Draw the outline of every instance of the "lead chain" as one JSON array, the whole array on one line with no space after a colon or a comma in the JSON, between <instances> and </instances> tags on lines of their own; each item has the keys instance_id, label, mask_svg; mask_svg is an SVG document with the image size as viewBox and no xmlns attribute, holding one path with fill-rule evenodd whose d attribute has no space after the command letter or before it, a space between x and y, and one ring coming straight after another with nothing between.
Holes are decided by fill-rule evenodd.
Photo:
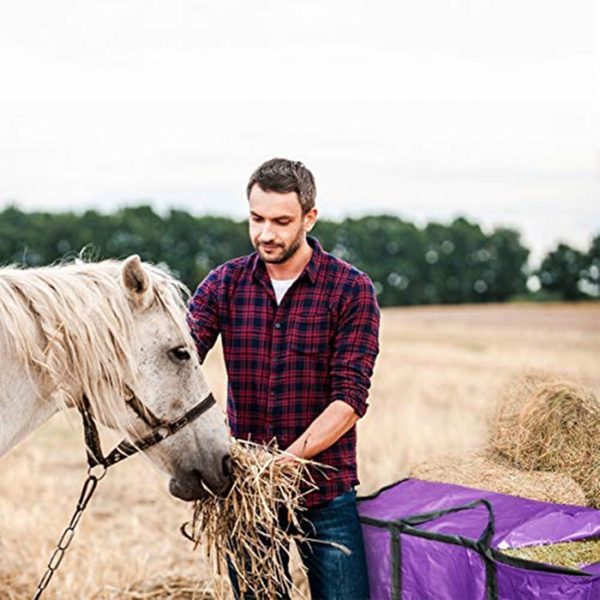
<instances>
[{"instance_id":1,"label":"lead chain","mask_svg":"<svg viewBox=\"0 0 600 600\"><path fill-rule=\"evenodd\" d=\"M47 568L38 585L32 600L38 600L41 596L61 563L65 553L74 538L76 528L81 518L83 512L87 506L96 489L98 482L103 478L106 473L106 468L100 466L101 471L99 475L93 474L92 469L88 469L88 476L83 485L79 500L73 515L68 525L62 533L55 549L51 556L47 566Z\"/></svg>"}]
</instances>

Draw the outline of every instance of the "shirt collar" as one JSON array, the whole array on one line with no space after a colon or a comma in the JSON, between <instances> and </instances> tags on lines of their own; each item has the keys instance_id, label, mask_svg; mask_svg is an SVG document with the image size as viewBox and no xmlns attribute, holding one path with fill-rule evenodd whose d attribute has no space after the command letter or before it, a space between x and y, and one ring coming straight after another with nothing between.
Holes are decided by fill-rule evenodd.
<instances>
[{"instance_id":1,"label":"shirt collar","mask_svg":"<svg viewBox=\"0 0 600 600\"><path fill-rule=\"evenodd\" d=\"M317 239L311 236L307 236L307 240L313 251L311 258L306 266L304 270L312 284L315 284L318 271L323 261L324 255L323 249Z\"/></svg>"},{"instance_id":2,"label":"shirt collar","mask_svg":"<svg viewBox=\"0 0 600 600\"><path fill-rule=\"evenodd\" d=\"M315 284L317 275L324 258L324 251L317 239L311 236L307 236L307 241L313 250L311 258L298 278L301 278L305 273L312 284ZM262 274L262 276L266 275L266 268L264 262L260 257L257 251L252 256L252 276L260 281Z\"/></svg>"}]
</instances>

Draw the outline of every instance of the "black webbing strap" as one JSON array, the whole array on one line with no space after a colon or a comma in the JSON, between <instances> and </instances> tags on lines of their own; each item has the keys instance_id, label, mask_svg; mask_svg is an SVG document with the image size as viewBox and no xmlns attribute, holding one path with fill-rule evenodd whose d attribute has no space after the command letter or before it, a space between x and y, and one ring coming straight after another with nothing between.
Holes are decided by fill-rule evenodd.
<instances>
[{"instance_id":1,"label":"black webbing strap","mask_svg":"<svg viewBox=\"0 0 600 600\"><path fill-rule=\"evenodd\" d=\"M215 399L211 392L207 397L197 404L180 418L170 422L163 422L154 417L159 424L151 433L134 442L123 440L105 457L102 452L100 440L95 421L92 414L89 400L85 395L79 408L82 416L88 463L89 467L92 468L98 465L102 465L106 468L154 445L171 436L190 423L216 404ZM139 405L143 406L138 400Z\"/></svg>"},{"instance_id":2,"label":"black webbing strap","mask_svg":"<svg viewBox=\"0 0 600 600\"><path fill-rule=\"evenodd\" d=\"M105 460L105 466L108 467L140 451L143 451L169 437L197 418L210 408L216 404L216 402L212 394L211 394L184 415L175 421L167 423L163 423L155 430L135 443L124 440L108 454Z\"/></svg>"},{"instance_id":3,"label":"black webbing strap","mask_svg":"<svg viewBox=\"0 0 600 600\"><path fill-rule=\"evenodd\" d=\"M435 520L446 515L473 509L481 505L486 508L488 515L488 521L486 526L480 537L476 542L484 547L489 548L494 534L494 516L491 504L488 500L480 499L469 503L447 509L425 513L397 520L401 524L415 527L422 524Z\"/></svg>"},{"instance_id":4,"label":"black webbing strap","mask_svg":"<svg viewBox=\"0 0 600 600\"><path fill-rule=\"evenodd\" d=\"M469 548L479 553L484 561L486 577L486 600L498 600L498 591L495 565L490 546L494 531L494 514L490 502L484 499L480 499L467 504L432 512L424 513L391 521L387 521L364 516L359 517L362 523L386 529L390 532L392 598L394 600L400 600L402 594L401 581L401 534L405 534L448 543ZM419 526L446 515L476 508L483 505L488 513L488 520L485 528L477 541L457 535L443 534L420 529Z\"/></svg>"},{"instance_id":5,"label":"black webbing strap","mask_svg":"<svg viewBox=\"0 0 600 600\"><path fill-rule=\"evenodd\" d=\"M159 428L163 423L159 418L155 416L149 408L145 406L133 392L130 390L130 395L124 399L126 403L150 428Z\"/></svg>"},{"instance_id":6,"label":"black webbing strap","mask_svg":"<svg viewBox=\"0 0 600 600\"><path fill-rule=\"evenodd\" d=\"M401 543L400 532L397 527L393 527L390 531L390 552L392 568L392 600L400 600L401 596L402 583L401 566Z\"/></svg>"},{"instance_id":7,"label":"black webbing strap","mask_svg":"<svg viewBox=\"0 0 600 600\"><path fill-rule=\"evenodd\" d=\"M93 417L92 410L88 397L84 394L82 398L82 402L79 408L82 417L84 432L84 436L86 448L87 461L90 469L104 462L100 439L95 421Z\"/></svg>"}]
</instances>

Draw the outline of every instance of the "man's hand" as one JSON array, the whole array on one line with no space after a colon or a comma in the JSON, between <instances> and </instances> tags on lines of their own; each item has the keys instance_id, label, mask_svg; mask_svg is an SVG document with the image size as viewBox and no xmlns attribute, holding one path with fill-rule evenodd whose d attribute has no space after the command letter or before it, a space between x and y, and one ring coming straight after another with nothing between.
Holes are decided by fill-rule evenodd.
<instances>
[{"instance_id":1,"label":"man's hand","mask_svg":"<svg viewBox=\"0 0 600 600\"><path fill-rule=\"evenodd\" d=\"M291 454L287 451L279 455L275 459L275 463L282 465L293 465L298 464L296 456Z\"/></svg>"}]
</instances>

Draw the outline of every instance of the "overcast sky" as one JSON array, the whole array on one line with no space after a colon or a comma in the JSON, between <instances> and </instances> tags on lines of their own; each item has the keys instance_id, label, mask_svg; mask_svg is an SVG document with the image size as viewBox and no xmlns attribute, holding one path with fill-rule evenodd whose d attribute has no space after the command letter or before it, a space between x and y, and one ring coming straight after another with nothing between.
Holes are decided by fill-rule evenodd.
<instances>
[{"instance_id":1,"label":"overcast sky","mask_svg":"<svg viewBox=\"0 0 600 600\"><path fill-rule=\"evenodd\" d=\"M415 2L341 0L288 2L282 0L224 1L182 0L18 1L0 7L0 208L12 202L25 209L80 210L91 207L106 211L145 200L161 211L173 206L194 212L245 216L244 184L254 167L267 158L282 156L303 160L316 174L321 215L332 218L386 211L420 223L465 215L487 226L516 225L538 256L560 240L585 248L592 234L600 232L599 131L594 83L600 79L598 56L594 56L594 28L600 30L593 0L422 0Z\"/></svg>"}]
</instances>

